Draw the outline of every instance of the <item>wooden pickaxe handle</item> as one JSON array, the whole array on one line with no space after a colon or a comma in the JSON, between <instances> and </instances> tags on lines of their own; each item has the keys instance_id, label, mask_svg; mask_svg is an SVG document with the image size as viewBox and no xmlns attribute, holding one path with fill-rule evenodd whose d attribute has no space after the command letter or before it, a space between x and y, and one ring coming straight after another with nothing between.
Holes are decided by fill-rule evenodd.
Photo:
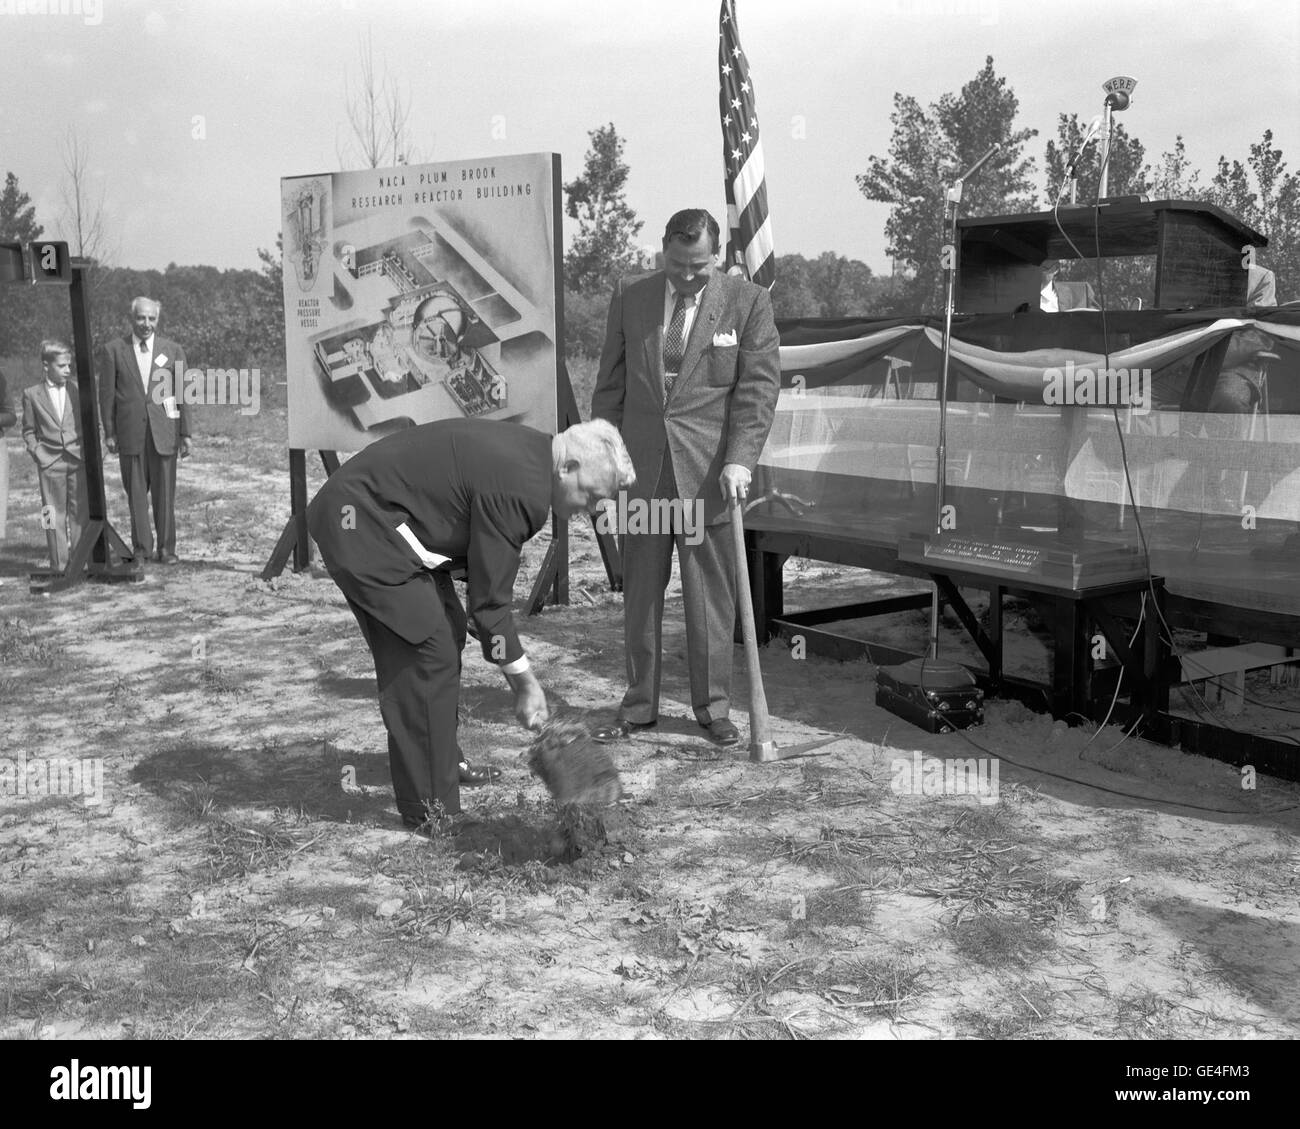
<instances>
[{"instance_id":1,"label":"wooden pickaxe handle","mask_svg":"<svg viewBox=\"0 0 1300 1129\"><path fill-rule=\"evenodd\" d=\"M736 579L735 587L744 643L749 689L750 735L750 760L757 762L779 760L771 735L769 714L760 667L751 593L748 574L741 500L735 497L731 503L731 520Z\"/></svg>"}]
</instances>

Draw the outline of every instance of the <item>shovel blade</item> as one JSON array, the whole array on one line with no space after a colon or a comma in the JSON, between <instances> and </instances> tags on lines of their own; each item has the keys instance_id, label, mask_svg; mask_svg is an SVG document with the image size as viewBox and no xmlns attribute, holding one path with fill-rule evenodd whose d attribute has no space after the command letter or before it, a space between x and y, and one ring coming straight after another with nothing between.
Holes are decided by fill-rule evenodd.
<instances>
[{"instance_id":1,"label":"shovel blade","mask_svg":"<svg viewBox=\"0 0 1300 1129\"><path fill-rule=\"evenodd\" d=\"M754 763L770 763L810 755L830 755L823 753L813 753L817 749L843 739L841 734L785 747L778 746L772 741L751 744L749 760Z\"/></svg>"}]
</instances>

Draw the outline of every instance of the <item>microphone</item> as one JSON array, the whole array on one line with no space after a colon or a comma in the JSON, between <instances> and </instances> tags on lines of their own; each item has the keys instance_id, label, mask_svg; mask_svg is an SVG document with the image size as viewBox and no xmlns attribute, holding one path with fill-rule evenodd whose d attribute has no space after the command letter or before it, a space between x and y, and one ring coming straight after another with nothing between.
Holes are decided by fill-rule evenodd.
<instances>
[{"instance_id":1,"label":"microphone","mask_svg":"<svg viewBox=\"0 0 1300 1129\"><path fill-rule=\"evenodd\" d=\"M1096 137L1100 133L1102 125L1102 115L1095 115L1091 121L1078 148L1068 164L1066 170L1066 179L1073 179L1079 161L1082 157L1088 146Z\"/></svg>"},{"instance_id":2,"label":"microphone","mask_svg":"<svg viewBox=\"0 0 1300 1129\"><path fill-rule=\"evenodd\" d=\"M964 182L972 177L990 159L1001 149L1001 143L994 143L958 180Z\"/></svg>"},{"instance_id":3,"label":"microphone","mask_svg":"<svg viewBox=\"0 0 1300 1129\"><path fill-rule=\"evenodd\" d=\"M955 205L961 202L965 182L972 177L1002 148L1001 143L995 143L960 177L956 179L947 191L946 200Z\"/></svg>"}]
</instances>

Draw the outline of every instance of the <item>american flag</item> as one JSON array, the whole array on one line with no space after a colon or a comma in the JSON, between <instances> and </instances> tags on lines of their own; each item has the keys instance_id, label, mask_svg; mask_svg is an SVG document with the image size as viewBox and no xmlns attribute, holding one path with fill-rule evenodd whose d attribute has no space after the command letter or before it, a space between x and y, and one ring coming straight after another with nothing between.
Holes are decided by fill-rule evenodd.
<instances>
[{"instance_id":1,"label":"american flag","mask_svg":"<svg viewBox=\"0 0 1300 1129\"><path fill-rule=\"evenodd\" d=\"M729 270L741 269L754 283L770 288L775 280L774 244L767 204L763 153L752 85L745 57L740 46L734 0L723 0L720 15L719 67L720 71L720 107L723 141L728 227L727 265Z\"/></svg>"}]
</instances>

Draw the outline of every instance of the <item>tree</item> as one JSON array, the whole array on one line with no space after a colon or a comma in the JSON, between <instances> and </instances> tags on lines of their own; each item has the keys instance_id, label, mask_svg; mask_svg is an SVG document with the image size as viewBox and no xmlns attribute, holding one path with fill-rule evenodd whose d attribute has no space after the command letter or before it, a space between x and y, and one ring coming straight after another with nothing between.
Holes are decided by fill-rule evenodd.
<instances>
[{"instance_id":1,"label":"tree","mask_svg":"<svg viewBox=\"0 0 1300 1129\"><path fill-rule=\"evenodd\" d=\"M371 31L367 31L366 38L360 49L360 81L354 90L345 77L345 111L352 137L337 152L340 166L345 169L359 160L365 167L374 168L407 164L420 159L414 151L409 135L410 100L387 71L376 72Z\"/></svg>"},{"instance_id":2,"label":"tree","mask_svg":"<svg viewBox=\"0 0 1300 1129\"><path fill-rule=\"evenodd\" d=\"M89 144L79 137L75 126L69 126L63 140L62 157L65 175L61 188L63 206L61 229L73 254L102 264L111 257L104 210L105 188L101 183L97 194L90 183Z\"/></svg>"},{"instance_id":3,"label":"tree","mask_svg":"<svg viewBox=\"0 0 1300 1129\"><path fill-rule=\"evenodd\" d=\"M1251 145L1246 166L1234 160L1231 164L1221 155L1208 195L1210 201L1237 215L1246 223L1269 238L1269 247L1258 252L1258 262L1276 273L1279 302L1300 297L1300 181L1295 173L1289 173L1281 150L1273 147L1272 130L1266 130L1261 140Z\"/></svg>"},{"instance_id":4,"label":"tree","mask_svg":"<svg viewBox=\"0 0 1300 1129\"><path fill-rule=\"evenodd\" d=\"M1145 148L1141 142L1127 133L1122 122L1114 121L1108 163L1107 196L1139 194L1148 190L1144 165ZM1058 143L1048 140L1045 151L1046 193L1049 206L1055 204L1059 194L1067 204L1069 190L1066 182L1066 166L1071 155L1077 152L1085 132L1076 114L1058 116ZM1092 204L1097 200L1100 184L1100 141L1095 141L1077 163L1077 201L1082 204Z\"/></svg>"},{"instance_id":5,"label":"tree","mask_svg":"<svg viewBox=\"0 0 1300 1129\"><path fill-rule=\"evenodd\" d=\"M777 255L776 279L771 292L774 313L776 317L785 318L821 317L821 309L810 280L809 270L810 264L804 256L796 254Z\"/></svg>"},{"instance_id":6,"label":"tree","mask_svg":"<svg viewBox=\"0 0 1300 1129\"><path fill-rule=\"evenodd\" d=\"M29 242L40 238L45 228L35 222L35 209L28 195L19 189L16 175L11 170L6 177L3 191L0 195L0 240Z\"/></svg>"},{"instance_id":7,"label":"tree","mask_svg":"<svg viewBox=\"0 0 1300 1129\"><path fill-rule=\"evenodd\" d=\"M883 294L885 283L875 278L867 264L837 255L833 252L824 252L812 261L799 254L779 255L777 265L777 282L771 291L775 315L784 318L809 317L837 318L861 316L871 312Z\"/></svg>"},{"instance_id":8,"label":"tree","mask_svg":"<svg viewBox=\"0 0 1300 1129\"><path fill-rule=\"evenodd\" d=\"M0 304L0 356L33 357L40 338L42 325L54 326L61 323L40 321L49 303L42 291L47 288L23 286L7 286ZM39 239L45 229L35 221L35 210L28 195L20 190L16 175L11 171L6 176L3 190L0 194L0 240L26 243ZM10 392L16 396L17 389L11 385ZM16 373L10 372L10 381L14 380Z\"/></svg>"},{"instance_id":9,"label":"tree","mask_svg":"<svg viewBox=\"0 0 1300 1129\"><path fill-rule=\"evenodd\" d=\"M1143 169L1142 179L1148 187L1148 192L1153 200L1201 200L1207 198L1207 190L1199 184L1199 171L1191 170L1182 135L1177 135L1173 152L1168 151L1161 155L1160 164L1154 168L1150 166Z\"/></svg>"},{"instance_id":10,"label":"tree","mask_svg":"<svg viewBox=\"0 0 1300 1129\"><path fill-rule=\"evenodd\" d=\"M583 174L563 187L567 196L566 215L579 221L579 229L565 258L565 282L570 289L582 293L606 290L617 276L636 270L638 263L638 251L633 241L644 225L625 201L625 192L629 169L622 158L624 142L618 135L613 122L589 132L591 147L586 156Z\"/></svg>"},{"instance_id":11,"label":"tree","mask_svg":"<svg viewBox=\"0 0 1300 1129\"><path fill-rule=\"evenodd\" d=\"M892 205L886 225L887 251L903 264L906 275L893 298L879 300L901 310L935 311L941 307L943 282L942 248L947 238L944 222L946 188L995 143L1001 149L963 191L962 215L973 216L1031 210L1036 200L1030 179L1034 159L1021 156L1025 144L1037 131L1013 129L1019 101L1003 79L996 75L990 55L981 71L956 94L947 94L926 110L912 96L896 93L891 118L894 127L888 157L870 156L867 172L856 177L858 187L868 199Z\"/></svg>"},{"instance_id":12,"label":"tree","mask_svg":"<svg viewBox=\"0 0 1300 1129\"><path fill-rule=\"evenodd\" d=\"M881 289L868 266L864 263L828 252L824 252L810 263L810 279L822 318L861 316L867 312L880 295Z\"/></svg>"},{"instance_id":13,"label":"tree","mask_svg":"<svg viewBox=\"0 0 1300 1129\"><path fill-rule=\"evenodd\" d=\"M285 354L285 339L283 285L283 258L282 233L277 233L274 252L261 248L256 249L262 267L256 286L256 317L259 341L267 359L283 359Z\"/></svg>"}]
</instances>

